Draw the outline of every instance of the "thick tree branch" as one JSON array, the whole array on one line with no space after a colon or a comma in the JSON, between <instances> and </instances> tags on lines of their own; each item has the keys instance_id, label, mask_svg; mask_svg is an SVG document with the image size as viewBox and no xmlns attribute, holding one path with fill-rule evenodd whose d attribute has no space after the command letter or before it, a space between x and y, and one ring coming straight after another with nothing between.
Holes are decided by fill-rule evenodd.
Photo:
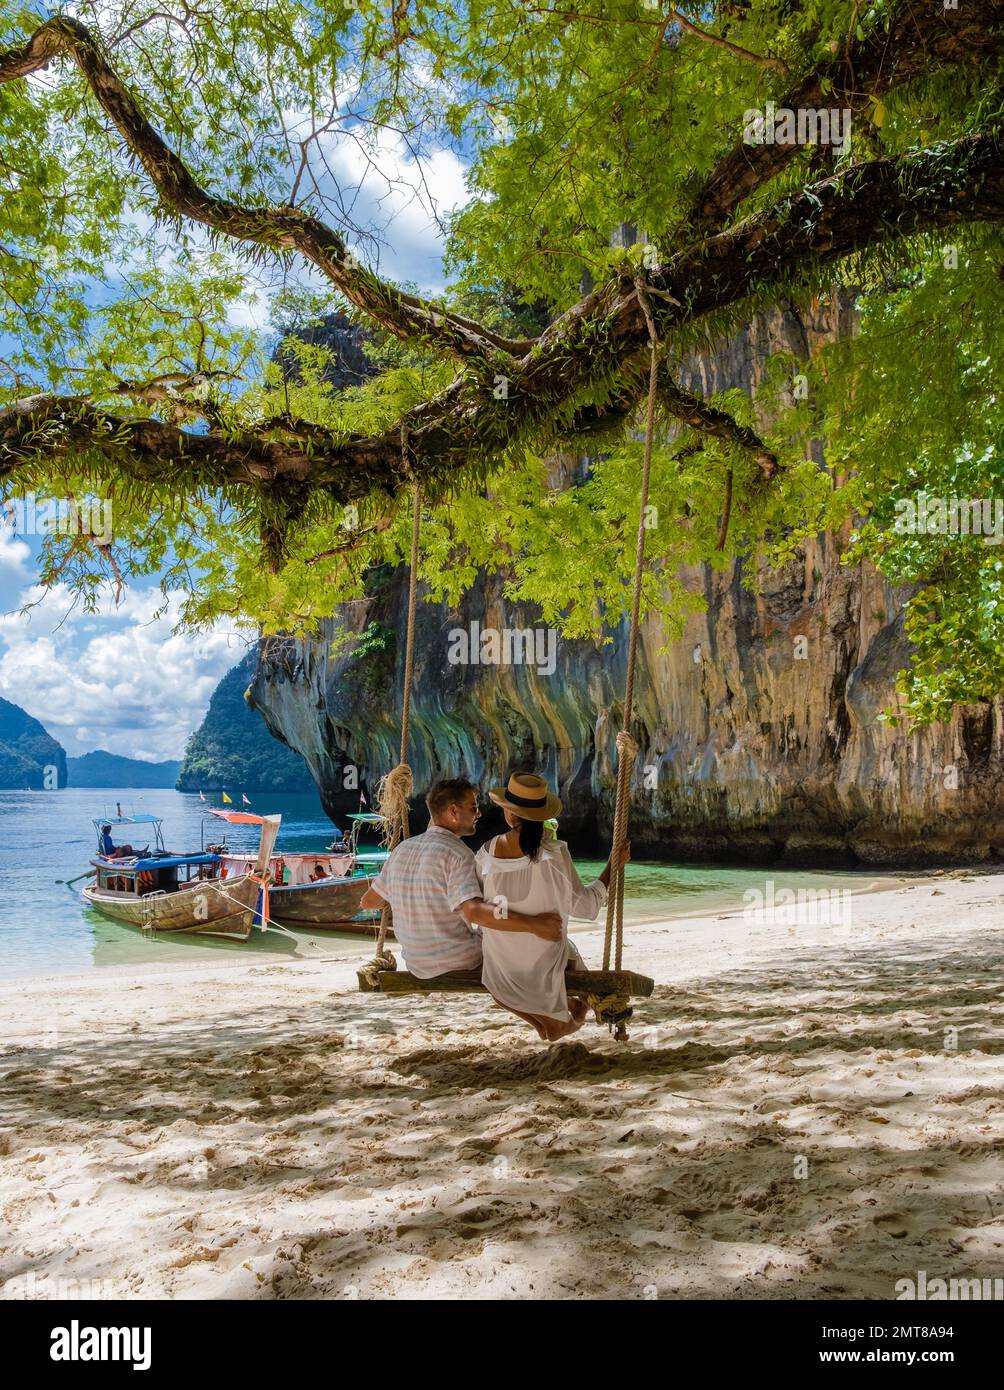
<instances>
[{"instance_id":1,"label":"thick tree branch","mask_svg":"<svg viewBox=\"0 0 1004 1390\"><path fill-rule=\"evenodd\" d=\"M658 378L658 402L663 411L697 433L715 439L749 454L758 465L765 481L776 475L780 465L777 457L754 430L737 422L729 413L710 404L701 397L680 387L664 362L660 367ZM625 389L618 397L602 406L589 406L576 414L568 429L569 436L580 436L594 431L607 430L621 425L634 410L643 384L639 374L648 364L648 353L639 355L632 374L632 389Z\"/></svg>"},{"instance_id":2,"label":"thick tree branch","mask_svg":"<svg viewBox=\"0 0 1004 1390\"><path fill-rule=\"evenodd\" d=\"M647 277L659 334L664 339L685 324L738 303L754 290L772 291L799 279L808 284L826 266L853 252L912 233L965 222L1004 220L1004 139L997 131L969 136L917 153L858 164L789 196L734 227L678 253ZM646 325L633 288L625 281L600 287L548 328L526 360L509 398L544 399L558 386L558 373L568 397L591 381L617 373L647 341Z\"/></svg>"},{"instance_id":3,"label":"thick tree branch","mask_svg":"<svg viewBox=\"0 0 1004 1390\"><path fill-rule=\"evenodd\" d=\"M764 296L790 289L793 279L813 285L829 265L852 253L908 235L967 222L1004 222L1004 137L996 132L978 134L913 154L859 164L788 197L738 225L676 255L648 276L646 290L661 340L711 313L735 306L754 290ZM419 405L406 416L411 474L434 490L473 465L486 469L529 444L557 443L581 410L578 402L601 380L621 381L613 397L629 401L641 392L630 365L648 344L648 329L634 282L624 277L598 289L549 327L509 378L507 397L496 399L491 376L465 371L440 395ZM213 435L192 435L156 421L123 421L74 398L39 397L0 411L0 476L21 463L81 447L95 449L148 481L170 482L172 463L195 469L206 487L243 482L308 485L325 489L334 501L355 500L378 488L392 493L403 483L399 423L380 436L337 439L314 425L307 442L263 438L252 432L236 440ZM710 407L705 407L695 428L708 427ZM262 430L284 429L279 421Z\"/></svg>"},{"instance_id":4,"label":"thick tree branch","mask_svg":"<svg viewBox=\"0 0 1004 1390\"><path fill-rule=\"evenodd\" d=\"M861 40L851 37L834 58L803 78L776 102L777 109L802 110L849 109L854 117L867 111L873 99L925 72L948 65L981 60L1004 52L1004 0L982 0L979 4L944 10L939 0L906 0L898 7L888 34L879 26ZM679 232L683 236L722 227L743 201L776 176L807 147L796 144L739 144L715 166L695 199L692 212Z\"/></svg>"},{"instance_id":5,"label":"thick tree branch","mask_svg":"<svg viewBox=\"0 0 1004 1390\"><path fill-rule=\"evenodd\" d=\"M360 500L375 487L392 492L404 482L400 462L378 447L366 452L363 440L356 445L366 464L356 469L351 446L343 451L339 440L315 426L309 445L294 439L264 438L252 431L234 436L186 431L173 422L123 417L96 406L84 397L41 395L18 401L0 410L0 483L20 465L46 459L59 460L93 452L131 478L153 485L169 483L185 472L196 486L213 489L241 483L263 488L308 484L329 489L340 501Z\"/></svg>"},{"instance_id":6,"label":"thick tree branch","mask_svg":"<svg viewBox=\"0 0 1004 1390\"><path fill-rule=\"evenodd\" d=\"M779 465L777 457L752 429L739 423L727 412L710 405L701 398L680 388L674 381L660 381L659 401L667 411L691 429L749 453L757 463L765 480L769 480L778 471Z\"/></svg>"},{"instance_id":7,"label":"thick tree branch","mask_svg":"<svg viewBox=\"0 0 1004 1390\"><path fill-rule=\"evenodd\" d=\"M72 58L129 149L137 156L158 192L164 208L236 240L249 242L277 251L297 251L311 262L354 304L396 336L411 340L421 337L458 356L494 359L523 355L530 345L528 341L511 341L464 318L390 286L356 263L340 235L317 218L290 206L246 207L216 196L201 188L186 166L153 129L135 99L107 62L99 40L80 22L64 14L45 22L24 46L0 53L0 84L26 76L47 66L60 53Z\"/></svg>"}]
</instances>

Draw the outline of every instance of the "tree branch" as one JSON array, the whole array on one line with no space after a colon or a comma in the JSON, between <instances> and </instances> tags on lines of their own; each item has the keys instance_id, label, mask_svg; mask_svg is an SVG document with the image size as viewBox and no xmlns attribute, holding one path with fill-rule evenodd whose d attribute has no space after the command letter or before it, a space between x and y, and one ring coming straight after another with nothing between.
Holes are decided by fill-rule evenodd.
<instances>
[{"instance_id":1,"label":"tree branch","mask_svg":"<svg viewBox=\"0 0 1004 1390\"><path fill-rule=\"evenodd\" d=\"M137 156L158 192L164 208L229 237L279 251L297 251L316 266L352 302L391 333L405 339L423 338L458 356L494 359L525 354L529 341L511 341L467 319L394 288L355 262L342 237L319 219L290 206L249 208L211 194L200 186L181 159L169 148L149 123L138 104L107 62L98 39L80 22L63 14L43 23L24 46L0 53L0 84L26 76L47 66L60 53L73 58L96 98L115 125L128 148Z\"/></svg>"},{"instance_id":2,"label":"tree branch","mask_svg":"<svg viewBox=\"0 0 1004 1390\"><path fill-rule=\"evenodd\" d=\"M340 544L310 556L304 562L307 566L312 566L323 561L349 552L361 546L370 535L385 532L393 522L393 516L388 515L379 519L371 525L352 532L345 541Z\"/></svg>"},{"instance_id":3,"label":"tree branch","mask_svg":"<svg viewBox=\"0 0 1004 1390\"><path fill-rule=\"evenodd\" d=\"M712 313L736 305L755 289L762 294L789 288L794 276L811 285L826 268L849 254L896 238L966 222L1004 222L1004 136L992 132L973 134L929 150L859 164L785 198L734 227L677 254L648 276L646 289L660 339ZM617 380L614 399L636 400L642 388L630 371L633 360L648 347L648 329L634 281L625 277L601 287L548 327L508 380L507 398L496 399L491 376L464 371L443 392L407 413L410 474L433 492L473 466L485 470L522 447L559 442L579 413L578 401L601 380ZM335 502L355 500L374 490L395 491L403 482L399 422L379 436L339 438L314 425L306 442L264 438L252 430L237 438L188 434L162 422L120 420L78 398L35 397L0 412L0 476L24 462L81 447L95 449L148 482L169 482L172 463L194 470L207 488L235 482L322 487ZM694 410L697 429L715 425L713 409L682 394L679 410ZM281 422L269 422L260 432L285 430Z\"/></svg>"},{"instance_id":4,"label":"tree branch","mask_svg":"<svg viewBox=\"0 0 1004 1390\"><path fill-rule=\"evenodd\" d=\"M253 431L231 435L185 431L176 424L148 418L124 418L81 397L43 395L27 398L0 409L0 482L21 465L45 459L57 460L88 451L99 454L108 464L140 482L155 485L169 483L184 471L195 484L212 490L239 483L261 488L303 485L327 488L339 501L361 500L376 487L393 493L405 480L398 455L395 469L393 453L382 449L378 440L349 442L343 449L341 440L314 426L312 441L305 445L294 439L265 438Z\"/></svg>"},{"instance_id":5,"label":"tree branch","mask_svg":"<svg viewBox=\"0 0 1004 1390\"><path fill-rule=\"evenodd\" d=\"M782 60L776 57L760 55L743 48L718 35L701 28L675 8L670 8L667 18L675 19L686 31L712 45L727 51L735 56L786 76L790 76L790 69Z\"/></svg>"},{"instance_id":6,"label":"tree branch","mask_svg":"<svg viewBox=\"0 0 1004 1390\"><path fill-rule=\"evenodd\" d=\"M144 383L123 380L116 383L115 393L148 405L165 405L174 422L203 419L211 423L215 422L215 415L206 403L212 380L235 379L236 374L230 371L211 369L188 372L174 372L161 374Z\"/></svg>"},{"instance_id":7,"label":"tree branch","mask_svg":"<svg viewBox=\"0 0 1004 1390\"><path fill-rule=\"evenodd\" d=\"M869 107L872 96L880 96L916 76L947 64L969 62L1004 51L1004 0L982 0L981 4L946 10L929 0L907 0L898 7L888 34L879 26L862 40L851 37L835 57L802 79L776 103L778 110L848 109L857 116ZM722 227L743 201L776 176L807 147L796 144L739 144L715 166L695 199L691 213L679 230L684 236Z\"/></svg>"},{"instance_id":8,"label":"tree branch","mask_svg":"<svg viewBox=\"0 0 1004 1390\"><path fill-rule=\"evenodd\" d=\"M766 482L776 474L780 466L778 459L754 430L737 422L732 415L679 386L664 363L660 365L657 387L659 405L668 414L699 434L717 439L752 456ZM595 430L605 430L623 423L635 408L642 388L641 372L648 367L648 352L639 355L632 367L632 389L627 389L614 400L604 405L586 407L574 417L568 429L569 435L580 436Z\"/></svg>"},{"instance_id":9,"label":"tree branch","mask_svg":"<svg viewBox=\"0 0 1004 1390\"><path fill-rule=\"evenodd\" d=\"M377 50L376 57L382 60L392 52L397 53L402 45L410 36L407 26L408 6L408 0L395 0L391 16L392 26L392 32L390 38Z\"/></svg>"}]
</instances>

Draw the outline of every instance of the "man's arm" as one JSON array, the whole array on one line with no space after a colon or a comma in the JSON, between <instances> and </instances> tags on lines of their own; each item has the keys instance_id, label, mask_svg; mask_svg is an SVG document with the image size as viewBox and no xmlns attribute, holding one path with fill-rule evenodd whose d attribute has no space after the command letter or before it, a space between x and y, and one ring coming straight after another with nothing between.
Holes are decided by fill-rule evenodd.
<instances>
[{"instance_id":1,"label":"man's arm","mask_svg":"<svg viewBox=\"0 0 1004 1390\"><path fill-rule=\"evenodd\" d=\"M360 907L366 909L382 909L387 901L379 891L371 884L362 896L360 900Z\"/></svg>"},{"instance_id":2,"label":"man's arm","mask_svg":"<svg viewBox=\"0 0 1004 1390\"><path fill-rule=\"evenodd\" d=\"M488 902L482 898L471 898L462 903L457 910L470 925L504 931L529 932L543 940L556 941L561 938L562 924L561 914L554 912L539 914L525 914L510 909L502 916L497 915L499 910L496 905Z\"/></svg>"}]
</instances>

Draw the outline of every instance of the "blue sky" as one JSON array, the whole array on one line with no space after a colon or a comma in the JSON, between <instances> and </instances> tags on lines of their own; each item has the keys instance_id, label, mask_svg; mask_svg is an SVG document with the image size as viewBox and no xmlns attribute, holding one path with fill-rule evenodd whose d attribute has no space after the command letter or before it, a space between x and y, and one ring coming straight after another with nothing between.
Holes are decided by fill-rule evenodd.
<instances>
[{"instance_id":1,"label":"blue sky","mask_svg":"<svg viewBox=\"0 0 1004 1390\"><path fill-rule=\"evenodd\" d=\"M37 586L37 540L0 526L0 696L24 707L74 756L98 748L150 760L182 757L187 736L201 722L216 682L245 654L246 640L227 623L200 637L173 634L173 610L156 618L164 597L154 588L128 590L117 607L110 597L100 614L88 615L75 608L65 590L57 589L43 596ZM329 168L342 187L356 190L353 212L356 223L373 231L375 240L359 246L359 258L388 278L413 283L431 295L444 289L442 220L466 199L463 161L451 150L432 151L419 165L393 133L380 134L377 162L368 161L355 142L332 139L325 153ZM266 296L258 283L249 276L246 299L233 310L232 321L269 333ZM26 616L16 611L41 596L43 601ZM321 283L303 269L303 282Z\"/></svg>"}]
</instances>

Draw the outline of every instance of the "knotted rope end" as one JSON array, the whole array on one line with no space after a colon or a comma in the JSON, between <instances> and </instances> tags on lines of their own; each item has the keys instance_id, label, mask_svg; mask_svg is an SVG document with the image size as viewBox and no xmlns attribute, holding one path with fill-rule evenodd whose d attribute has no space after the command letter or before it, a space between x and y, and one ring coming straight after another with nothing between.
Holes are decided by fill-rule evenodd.
<instances>
[{"instance_id":1,"label":"knotted rope end","mask_svg":"<svg viewBox=\"0 0 1004 1390\"><path fill-rule=\"evenodd\" d=\"M633 1015L634 1011L627 996L610 995L605 997L589 996L589 1002L597 1022L612 1031L616 1041L628 1041L626 1023Z\"/></svg>"},{"instance_id":2,"label":"knotted rope end","mask_svg":"<svg viewBox=\"0 0 1004 1390\"><path fill-rule=\"evenodd\" d=\"M385 847L393 849L402 838L407 838L410 801L413 789L413 773L409 764L402 762L392 769L382 778L378 788L377 799L379 814L384 817L384 823L382 840Z\"/></svg>"},{"instance_id":3,"label":"knotted rope end","mask_svg":"<svg viewBox=\"0 0 1004 1390\"><path fill-rule=\"evenodd\" d=\"M373 959L365 963L357 972L358 989L363 992L380 992L379 974L383 971L397 970L396 958L387 950L378 950Z\"/></svg>"}]
</instances>

